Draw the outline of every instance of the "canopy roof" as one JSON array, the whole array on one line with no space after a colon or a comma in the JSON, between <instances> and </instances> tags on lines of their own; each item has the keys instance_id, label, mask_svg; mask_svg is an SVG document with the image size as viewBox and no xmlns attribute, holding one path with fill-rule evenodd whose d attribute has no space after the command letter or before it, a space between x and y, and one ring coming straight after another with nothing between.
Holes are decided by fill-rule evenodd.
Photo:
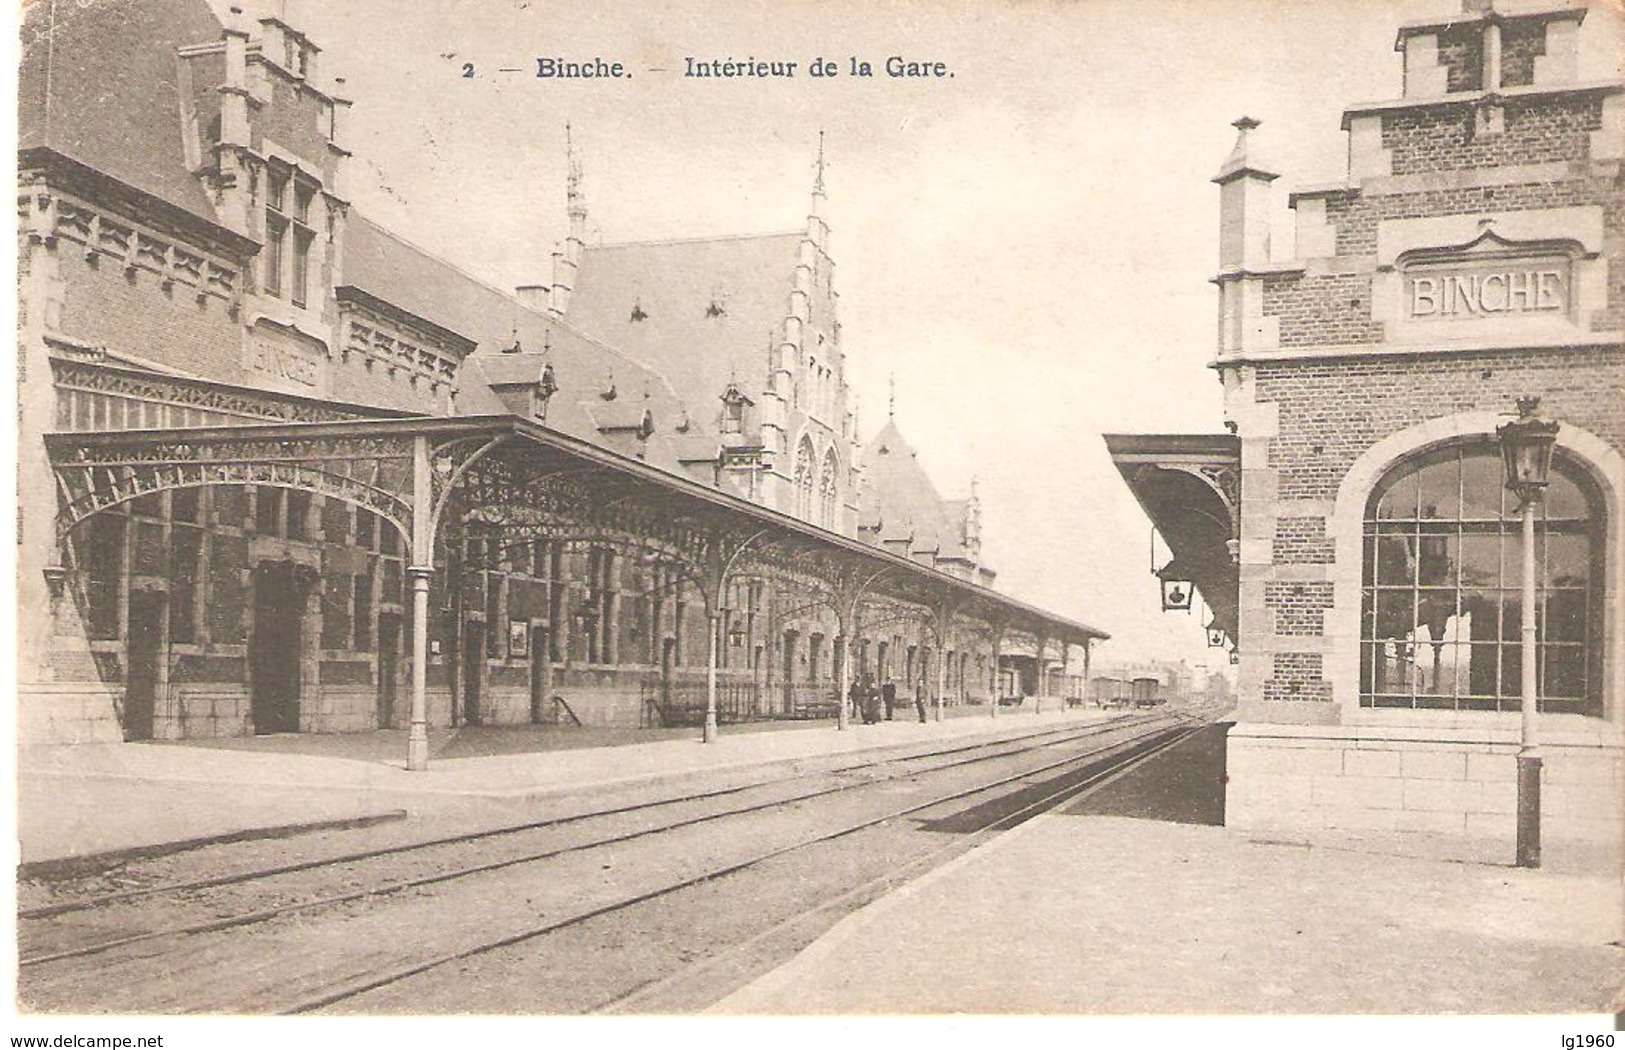
<instances>
[{"instance_id":1,"label":"canopy roof","mask_svg":"<svg viewBox=\"0 0 1625 1050\"><path fill-rule=\"evenodd\" d=\"M1216 622L1232 640L1238 637L1239 568L1233 550L1238 537L1240 440L1233 434L1173 435L1104 435L1111 459L1174 556L1167 565L1156 567L1161 578L1190 580L1201 593Z\"/></svg>"},{"instance_id":2,"label":"canopy roof","mask_svg":"<svg viewBox=\"0 0 1625 1050\"><path fill-rule=\"evenodd\" d=\"M438 512L443 495L469 494L462 504L471 527L502 528L502 512L518 527L551 527L572 513L598 524L620 520L629 533L646 532L680 557L685 550L714 557L716 536L749 537L738 549L777 568L870 581L865 596L917 604L1061 642L1082 643L1110 636L1097 628L1056 615L869 544L827 530L515 415L483 415L49 434L45 441L70 499L65 528L104 507L154 489L215 481L256 481L259 468L267 481L362 499L408 529L412 518ZM414 482L413 459L427 447L429 476Z\"/></svg>"}]
</instances>

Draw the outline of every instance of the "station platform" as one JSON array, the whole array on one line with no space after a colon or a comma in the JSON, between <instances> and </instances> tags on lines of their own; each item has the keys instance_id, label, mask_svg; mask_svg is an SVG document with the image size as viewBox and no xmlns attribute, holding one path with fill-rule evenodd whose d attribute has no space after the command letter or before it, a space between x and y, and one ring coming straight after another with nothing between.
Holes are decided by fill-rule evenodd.
<instances>
[{"instance_id":1,"label":"station platform","mask_svg":"<svg viewBox=\"0 0 1625 1050\"><path fill-rule=\"evenodd\" d=\"M665 782L812 762L832 756L946 740L1015 736L1045 728L1126 718L1129 711L1048 710L1007 709L992 718L987 708L961 708L940 722L901 718L837 730L832 723L785 723L724 726L715 743L702 744L699 730L656 730L641 740L636 730L608 734L555 728L432 731L430 767L425 771L405 770L405 731L320 736L288 735L181 743L122 743L25 749L17 756L20 859L25 871L53 863L111 854L163 851L206 840L261 837L329 826L428 815L453 817L591 790L651 788Z\"/></svg>"},{"instance_id":2,"label":"station platform","mask_svg":"<svg viewBox=\"0 0 1625 1050\"><path fill-rule=\"evenodd\" d=\"M1215 726L1168 751L1178 760L1147 763L1107 788L1013 829L849 915L793 958L723 999L707 1012L725 1015L1068 1014L1072 1015L1525 1014L1592 1015L1625 1011L1625 895L1618 858L1554 849L1541 870L1518 869L1510 858L1443 859L1438 843L1414 835L1281 841L1224 827L1209 785L1222 771L1223 731ZM1576 1030L1599 1031L1613 1019L1599 1018Z\"/></svg>"}]
</instances>

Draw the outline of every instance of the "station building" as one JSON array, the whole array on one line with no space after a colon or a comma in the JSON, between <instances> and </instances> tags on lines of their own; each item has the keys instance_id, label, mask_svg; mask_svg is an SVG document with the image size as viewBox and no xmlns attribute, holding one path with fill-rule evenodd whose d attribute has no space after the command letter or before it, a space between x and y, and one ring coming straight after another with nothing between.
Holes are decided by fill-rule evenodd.
<instances>
[{"instance_id":1,"label":"station building","mask_svg":"<svg viewBox=\"0 0 1625 1050\"><path fill-rule=\"evenodd\" d=\"M782 233L632 244L587 244L584 176L573 156L564 197L570 236L531 283L511 292L484 283L369 219L349 199L344 124L350 108L322 50L270 3L218 9L201 0L98 0L88 5L29 4L23 31L19 170L19 711L23 743L367 730L378 727L548 722L648 725L769 718L828 717L855 676L942 704L986 702L1024 657L1040 697L1082 670L1101 631L998 594L982 555L978 502L939 497L892 421L865 445L847 384L820 161L805 219Z\"/></svg>"},{"instance_id":2,"label":"station building","mask_svg":"<svg viewBox=\"0 0 1625 1050\"><path fill-rule=\"evenodd\" d=\"M1552 475L1537 520L1538 740L1543 759L1546 836L1619 842L1625 721L1625 545L1620 524L1625 483L1625 182L1625 84L1582 82L1576 58L1587 11L1575 6L1512 7L1467 0L1459 14L1400 26L1401 97L1347 108L1348 173L1334 184L1295 190L1295 248L1272 254L1268 216L1278 172L1261 156L1257 121L1237 120L1238 142L1219 172L1219 342L1213 366L1225 393L1226 434L1108 436L1116 464L1174 553L1163 582L1195 584L1238 654L1240 711L1229 737L1227 823L1247 828L1407 831L1511 842L1515 828L1515 754L1520 746L1520 504L1505 488L1496 428L1518 414L1518 399L1539 398L1538 414L1559 424Z\"/></svg>"}]
</instances>

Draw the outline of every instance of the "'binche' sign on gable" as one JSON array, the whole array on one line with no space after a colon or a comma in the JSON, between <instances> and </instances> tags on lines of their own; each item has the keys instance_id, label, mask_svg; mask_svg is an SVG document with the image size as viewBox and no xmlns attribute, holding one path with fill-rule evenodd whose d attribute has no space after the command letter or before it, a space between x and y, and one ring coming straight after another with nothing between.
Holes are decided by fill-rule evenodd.
<instances>
[{"instance_id":1,"label":"'binche' sign on gable","mask_svg":"<svg viewBox=\"0 0 1625 1050\"><path fill-rule=\"evenodd\" d=\"M1522 242L1508 240L1487 229L1468 245L1417 249L1399 255L1397 262L1402 277L1400 315L1402 321L1428 323L1492 319L1545 318L1561 320L1572 316L1574 305L1574 262L1577 245L1562 241Z\"/></svg>"},{"instance_id":2,"label":"'binche' sign on gable","mask_svg":"<svg viewBox=\"0 0 1625 1050\"><path fill-rule=\"evenodd\" d=\"M1561 316L1568 314L1571 302L1571 261L1566 255L1531 258L1418 262L1406 267L1404 274L1404 316L1411 321L1444 321L1492 316L1542 315Z\"/></svg>"}]
</instances>

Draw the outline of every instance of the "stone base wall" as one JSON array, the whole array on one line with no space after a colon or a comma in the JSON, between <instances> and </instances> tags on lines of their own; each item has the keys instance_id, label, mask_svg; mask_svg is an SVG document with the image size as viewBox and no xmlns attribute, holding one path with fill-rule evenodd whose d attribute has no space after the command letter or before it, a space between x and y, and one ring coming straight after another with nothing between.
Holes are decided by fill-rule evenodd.
<instances>
[{"instance_id":1,"label":"stone base wall","mask_svg":"<svg viewBox=\"0 0 1625 1050\"><path fill-rule=\"evenodd\" d=\"M169 704L160 704L154 720L154 738L167 740L195 738L244 736L252 734L251 697L242 684L223 684L170 686Z\"/></svg>"},{"instance_id":2,"label":"stone base wall","mask_svg":"<svg viewBox=\"0 0 1625 1050\"><path fill-rule=\"evenodd\" d=\"M112 690L86 683L22 683L17 690L18 739L21 746L119 742L124 738L118 714L118 695Z\"/></svg>"},{"instance_id":3,"label":"stone base wall","mask_svg":"<svg viewBox=\"0 0 1625 1050\"><path fill-rule=\"evenodd\" d=\"M1517 732L1439 732L1348 727L1307 727L1255 724L1234 726L1228 739L1226 825L1249 830L1306 831L1397 831L1515 842ZM1625 825L1625 746L1572 734L1542 744L1542 837L1619 846Z\"/></svg>"}]
</instances>

